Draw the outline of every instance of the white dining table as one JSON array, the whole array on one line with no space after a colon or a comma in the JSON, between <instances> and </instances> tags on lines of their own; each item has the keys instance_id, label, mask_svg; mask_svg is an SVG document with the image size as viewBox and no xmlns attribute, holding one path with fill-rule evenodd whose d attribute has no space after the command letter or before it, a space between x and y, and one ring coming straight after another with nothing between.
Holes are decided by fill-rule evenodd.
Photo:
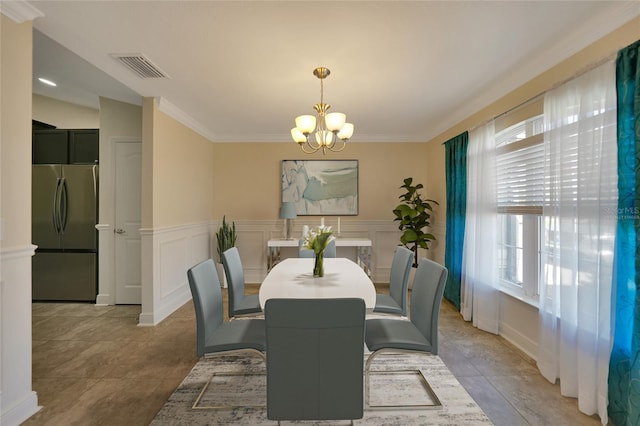
<instances>
[{"instance_id":1,"label":"white dining table","mask_svg":"<svg viewBox=\"0 0 640 426\"><path fill-rule=\"evenodd\" d=\"M346 258L324 258L324 277L313 277L314 258L288 258L275 265L270 271L262 283L259 292L259 298L260 304L263 309L267 300L271 298L341 298L356 297L364 299L367 310L372 310L376 302L376 292L372 281L363 269L354 262Z\"/></svg>"}]
</instances>

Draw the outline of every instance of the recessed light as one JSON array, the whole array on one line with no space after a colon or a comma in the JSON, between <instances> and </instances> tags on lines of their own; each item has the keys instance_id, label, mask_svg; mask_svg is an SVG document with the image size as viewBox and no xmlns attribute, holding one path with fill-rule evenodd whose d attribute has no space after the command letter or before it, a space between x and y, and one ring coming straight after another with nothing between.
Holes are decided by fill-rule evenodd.
<instances>
[{"instance_id":1,"label":"recessed light","mask_svg":"<svg viewBox=\"0 0 640 426\"><path fill-rule=\"evenodd\" d=\"M45 84L56 87L58 85L54 82L43 78L38 78L39 81Z\"/></svg>"}]
</instances>

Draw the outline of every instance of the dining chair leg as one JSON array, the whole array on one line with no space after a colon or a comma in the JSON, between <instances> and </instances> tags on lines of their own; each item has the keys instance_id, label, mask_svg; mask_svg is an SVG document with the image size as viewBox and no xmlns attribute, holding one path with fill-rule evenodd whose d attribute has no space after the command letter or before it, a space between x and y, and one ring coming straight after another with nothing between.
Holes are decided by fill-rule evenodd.
<instances>
[{"instance_id":1,"label":"dining chair leg","mask_svg":"<svg viewBox=\"0 0 640 426\"><path fill-rule=\"evenodd\" d=\"M232 409L242 407L256 407L254 406L248 406L242 405L238 406L234 405L217 405L204 407L199 405L209 386L216 375L214 372L204 385L195 401L192 405L192 409ZM217 352L205 354L202 358L214 358L224 356L230 356L242 354L254 354L260 356L266 364L266 354L258 350L250 348L245 349L240 349L221 352ZM231 376L241 376L246 374L237 372L235 373L228 373L220 374L218 375ZM253 375L265 375L265 373L259 373ZM265 405L261 405L257 408L263 408Z\"/></svg>"},{"instance_id":2,"label":"dining chair leg","mask_svg":"<svg viewBox=\"0 0 640 426\"><path fill-rule=\"evenodd\" d=\"M408 370L396 370L384 372L377 372L377 374L393 374L397 375L410 373L418 375L423 386L430 398L433 404L409 404L387 405L370 405L370 377L371 373L370 368L374 358L381 354L418 354L422 352L408 350L387 348L382 348L370 354L365 364L365 408L373 410L396 409L422 409L429 408L438 409L443 407L437 395L420 369Z\"/></svg>"}]
</instances>

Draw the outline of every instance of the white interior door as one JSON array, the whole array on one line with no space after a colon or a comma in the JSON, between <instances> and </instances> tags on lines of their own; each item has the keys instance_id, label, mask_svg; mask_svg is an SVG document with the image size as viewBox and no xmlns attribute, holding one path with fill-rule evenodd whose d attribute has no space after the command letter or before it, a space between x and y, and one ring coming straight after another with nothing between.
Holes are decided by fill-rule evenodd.
<instances>
[{"instance_id":1,"label":"white interior door","mask_svg":"<svg viewBox=\"0 0 640 426\"><path fill-rule=\"evenodd\" d=\"M115 188L115 226L114 230L115 246L115 304L141 304L141 240L140 236L141 216L141 142L117 142L115 146L115 161L116 165Z\"/></svg>"}]
</instances>

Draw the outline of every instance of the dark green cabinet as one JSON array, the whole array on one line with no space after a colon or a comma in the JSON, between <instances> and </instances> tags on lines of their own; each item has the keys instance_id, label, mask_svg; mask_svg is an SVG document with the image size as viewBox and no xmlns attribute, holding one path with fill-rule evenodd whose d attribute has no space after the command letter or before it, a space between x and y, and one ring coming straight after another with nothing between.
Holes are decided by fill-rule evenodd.
<instances>
[{"instance_id":1,"label":"dark green cabinet","mask_svg":"<svg viewBox=\"0 0 640 426\"><path fill-rule=\"evenodd\" d=\"M32 160L33 164L56 164L60 163L65 164L69 162L68 149L68 130L63 130L56 129L52 130L38 130L33 132Z\"/></svg>"},{"instance_id":2,"label":"dark green cabinet","mask_svg":"<svg viewBox=\"0 0 640 426\"><path fill-rule=\"evenodd\" d=\"M32 134L32 160L33 164L95 164L99 159L99 133L98 129L53 129L51 130L34 130Z\"/></svg>"},{"instance_id":3,"label":"dark green cabinet","mask_svg":"<svg viewBox=\"0 0 640 426\"><path fill-rule=\"evenodd\" d=\"M75 164L82 164L95 163L99 158L99 133L97 129L69 130L69 145L70 163Z\"/></svg>"}]
</instances>

